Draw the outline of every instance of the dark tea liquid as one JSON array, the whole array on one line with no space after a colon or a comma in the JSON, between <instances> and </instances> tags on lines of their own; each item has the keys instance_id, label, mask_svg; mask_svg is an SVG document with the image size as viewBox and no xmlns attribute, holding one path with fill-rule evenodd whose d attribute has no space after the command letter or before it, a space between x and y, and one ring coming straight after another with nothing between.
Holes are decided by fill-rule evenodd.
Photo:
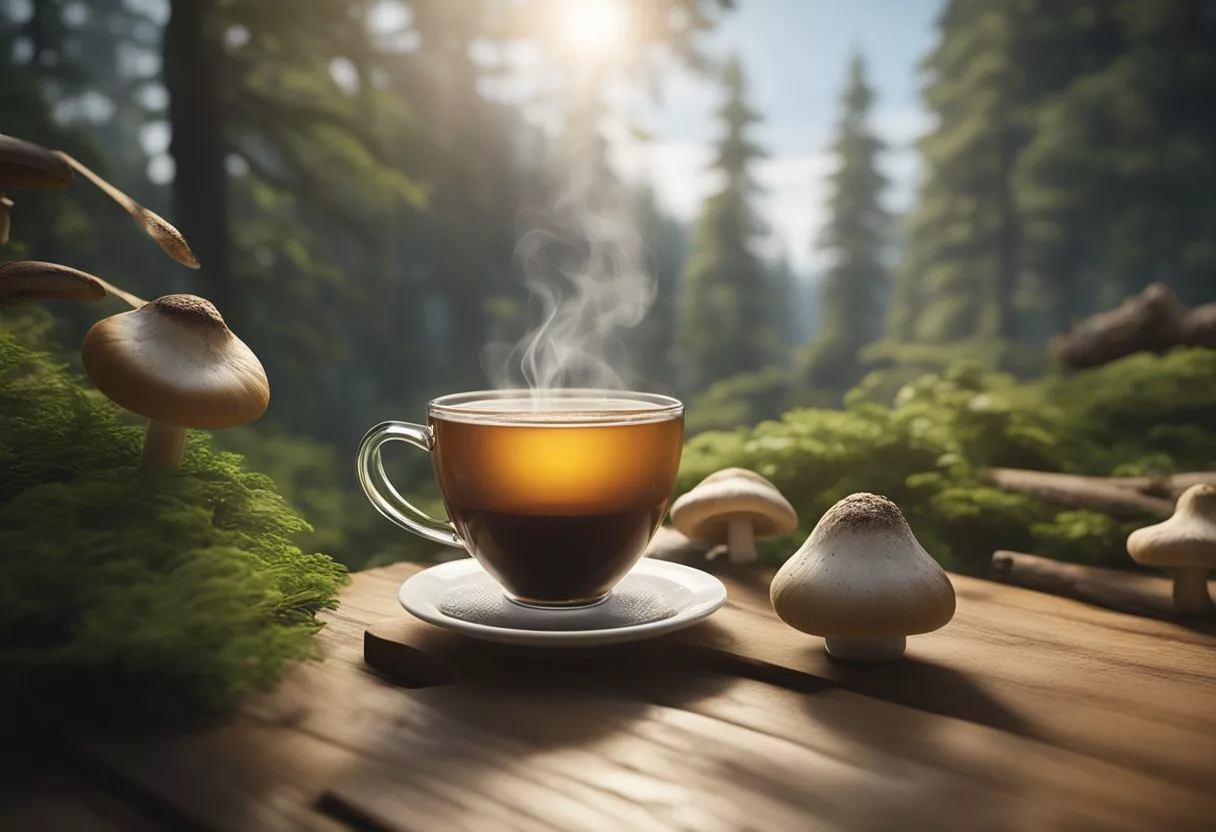
<instances>
[{"instance_id":1,"label":"dark tea liquid","mask_svg":"<svg viewBox=\"0 0 1216 832\"><path fill-rule=\"evenodd\" d=\"M518 600L546 605L587 603L601 597L635 564L667 512L677 473L683 437L683 417L655 416L657 420L599 424L577 424L580 414L567 412L515 413L505 410L481 421L446 416L430 420L435 436L434 466L447 511L458 532L483 565ZM639 418L634 410L627 418Z\"/></svg>"}]
</instances>

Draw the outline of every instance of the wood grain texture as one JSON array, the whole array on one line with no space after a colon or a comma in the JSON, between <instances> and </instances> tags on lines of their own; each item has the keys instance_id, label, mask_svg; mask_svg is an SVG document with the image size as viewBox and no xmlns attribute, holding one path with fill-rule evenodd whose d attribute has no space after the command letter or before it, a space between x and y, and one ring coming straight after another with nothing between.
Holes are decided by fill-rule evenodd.
<instances>
[{"instance_id":1,"label":"wood grain texture","mask_svg":"<svg viewBox=\"0 0 1216 832\"><path fill-rule=\"evenodd\" d=\"M8 832L151 832L167 832L181 827L150 816L139 808L99 787L72 770L60 767L53 767L25 776L8 779L0 789L0 828Z\"/></svg>"},{"instance_id":2,"label":"wood grain texture","mask_svg":"<svg viewBox=\"0 0 1216 832\"><path fill-rule=\"evenodd\" d=\"M885 668L840 667L822 655L822 642L784 627L767 606L767 575L753 572L726 578L732 601L707 623L672 637L601 650L550 652L481 644L414 620L396 604L396 587L417 567L404 564L357 574L320 637L327 660L297 668L277 691L252 702L226 725L173 736L81 739L74 752L90 780L182 822L172 828L217 830L676 829L1039 829L1200 830L1216 815L1212 637L1160 622L1135 619L1015 588L954 577L960 613L944 630L910 640L908 659Z\"/></svg>"},{"instance_id":3,"label":"wood grain texture","mask_svg":"<svg viewBox=\"0 0 1216 832\"><path fill-rule=\"evenodd\" d=\"M675 637L718 656L729 668L793 688L808 677L891 702L983 724L1200 788L1209 788L1216 776L1216 638L1175 624L1125 615L1062 598L953 574L958 604L955 618L940 631L910 638L905 659L885 666L862 666L837 662L825 654L822 639L775 627L767 593L768 573L755 573L750 579L730 581L728 605L705 624Z\"/></svg>"}]
</instances>

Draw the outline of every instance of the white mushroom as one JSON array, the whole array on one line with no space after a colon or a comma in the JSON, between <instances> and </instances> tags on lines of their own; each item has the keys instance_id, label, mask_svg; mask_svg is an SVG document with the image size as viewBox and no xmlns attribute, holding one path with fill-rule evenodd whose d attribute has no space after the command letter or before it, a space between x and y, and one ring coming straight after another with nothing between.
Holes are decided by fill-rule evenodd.
<instances>
[{"instance_id":1,"label":"white mushroom","mask_svg":"<svg viewBox=\"0 0 1216 832\"><path fill-rule=\"evenodd\" d=\"M670 515L676 529L691 539L712 545L726 543L731 563L750 563L756 560L755 539L787 534L796 530L798 522L796 511L771 482L759 474L740 468L728 468L710 475L695 487L675 501Z\"/></svg>"},{"instance_id":2,"label":"white mushroom","mask_svg":"<svg viewBox=\"0 0 1216 832\"><path fill-rule=\"evenodd\" d=\"M948 576L917 542L900 509L891 501L875 494L857 493L838 501L820 520L804 545L781 567L770 586L770 599L779 617L797 630L824 637L828 654L841 659L861 661L884 661L900 657L906 648L906 636L935 630L946 624L955 612L955 594Z\"/></svg>"},{"instance_id":3,"label":"white mushroom","mask_svg":"<svg viewBox=\"0 0 1216 832\"><path fill-rule=\"evenodd\" d=\"M1161 523L1133 531L1127 541L1127 550L1132 559L1141 565L1170 568L1174 579L1173 595L1176 612L1188 615L1206 615L1212 613L1213 607L1207 584L1207 572L1216 566L1216 487L1199 483L1186 490L1179 499L1172 516Z\"/></svg>"},{"instance_id":4,"label":"white mushroom","mask_svg":"<svg viewBox=\"0 0 1216 832\"><path fill-rule=\"evenodd\" d=\"M269 385L262 366L252 351L228 329L216 308L203 298L183 294L162 297L140 308L102 320L89 329L82 347L82 361L87 375L102 393L124 408L149 419L141 463L142 467L176 467L181 462L187 428L220 429L241 425L261 417L269 404Z\"/></svg>"}]
</instances>

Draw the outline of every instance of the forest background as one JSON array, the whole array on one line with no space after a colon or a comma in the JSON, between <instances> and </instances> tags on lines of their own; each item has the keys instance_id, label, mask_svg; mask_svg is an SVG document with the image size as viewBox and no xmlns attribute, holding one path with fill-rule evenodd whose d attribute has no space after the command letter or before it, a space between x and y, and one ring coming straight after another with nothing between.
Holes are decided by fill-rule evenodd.
<instances>
[{"instance_id":1,"label":"forest background","mask_svg":"<svg viewBox=\"0 0 1216 832\"><path fill-rule=\"evenodd\" d=\"M85 189L19 195L4 259L46 259L88 271L147 298L182 290L209 297L266 366L273 392L269 414L253 426L216 434L216 445L245 455L314 526L303 547L328 552L354 569L430 552L381 519L357 492L352 457L362 432L381 419L420 419L430 396L529 378L519 354L548 312L580 302L565 335L592 338L592 357L540 368L549 383L598 380L606 365L630 387L675 394L687 401L690 439L681 488L723 464L744 464L774 478L813 525L816 512L850 490L882 490L901 501L933 553L961 567L999 546L1032 546L1054 556L1113 563L1126 525L1096 513L1047 511L979 484L980 466L1001 463L1088 474L1159 473L1216 465L1212 350L1141 357L1088 374L1066 375L1045 348L1050 336L1158 281L1192 306L1216 299L1216 4L1207 0L945 0L919 70L927 128L915 146L920 177L907 210L894 210L883 159L892 144L872 115L880 98L860 49L840 70L837 113L830 158L813 274L778 243L758 207L761 114L752 102L747 57L712 50L712 31L753 3L780 13L798 0L136 0L0 0L0 132L68 151L181 228L204 266L196 273L174 267L101 195ZM651 90L661 108L665 77L675 66L718 86L712 190L690 224L670 215L645 177L624 175L610 153L610 122L643 144L655 137L612 110L613 89ZM75 346L99 313L93 306L4 310L0 327L78 367ZM440 512L425 457L401 457L395 474L422 505ZM522 55L543 82L512 98Z\"/></svg>"}]
</instances>

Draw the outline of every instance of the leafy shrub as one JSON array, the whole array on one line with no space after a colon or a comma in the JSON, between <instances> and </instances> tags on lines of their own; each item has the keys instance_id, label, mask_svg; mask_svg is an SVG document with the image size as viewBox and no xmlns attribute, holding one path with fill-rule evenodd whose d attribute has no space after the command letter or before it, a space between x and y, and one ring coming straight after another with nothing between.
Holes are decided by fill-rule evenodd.
<instances>
[{"instance_id":1,"label":"leafy shrub","mask_svg":"<svg viewBox=\"0 0 1216 832\"><path fill-rule=\"evenodd\" d=\"M724 430L753 424L764 419L775 418L785 409L788 392L788 384L783 372L775 367L752 373L735 375L714 383L690 401L686 416L686 432L691 435L709 430Z\"/></svg>"},{"instance_id":2,"label":"leafy shrub","mask_svg":"<svg viewBox=\"0 0 1216 832\"><path fill-rule=\"evenodd\" d=\"M126 717L145 721L223 709L245 694L272 686L289 662L314 656L315 612L334 607L346 571L324 554L305 554L292 541L310 528L276 494L269 478L243 470L240 456L212 451L207 434L192 433L180 470L136 470L143 433L124 413L43 354L21 346L13 335L0 332L0 697L10 718L36 711L49 721Z\"/></svg>"},{"instance_id":3,"label":"leafy shrub","mask_svg":"<svg viewBox=\"0 0 1216 832\"><path fill-rule=\"evenodd\" d=\"M799 409L750 428L696 435L686 445L677 492L686 491L711 472L731 465L753 469L772 480L797 508L803 527L797 535L760 546L766 558L777 563L794 551L827 508L852 491L883 493L900 504L924 546L945 564L960 571L983 572L995 548L1018 549L1074 561L1131 567L1122 545L1129 531L1155 519L1119 520L1091 512L1067 511L986 485L977 475L982 466L1005 466L1098 475L1194 470L1216 466L1216 399L1211 392L1216 381L1216 350L1177 350L1165 356L1137 355L1092 371L1028 382L957 363L943 372L924 375L900 388L889 406L876 401L872 386L883 379L868 378L847 397L844 411Z\"/></svg>"}]
</instances>

